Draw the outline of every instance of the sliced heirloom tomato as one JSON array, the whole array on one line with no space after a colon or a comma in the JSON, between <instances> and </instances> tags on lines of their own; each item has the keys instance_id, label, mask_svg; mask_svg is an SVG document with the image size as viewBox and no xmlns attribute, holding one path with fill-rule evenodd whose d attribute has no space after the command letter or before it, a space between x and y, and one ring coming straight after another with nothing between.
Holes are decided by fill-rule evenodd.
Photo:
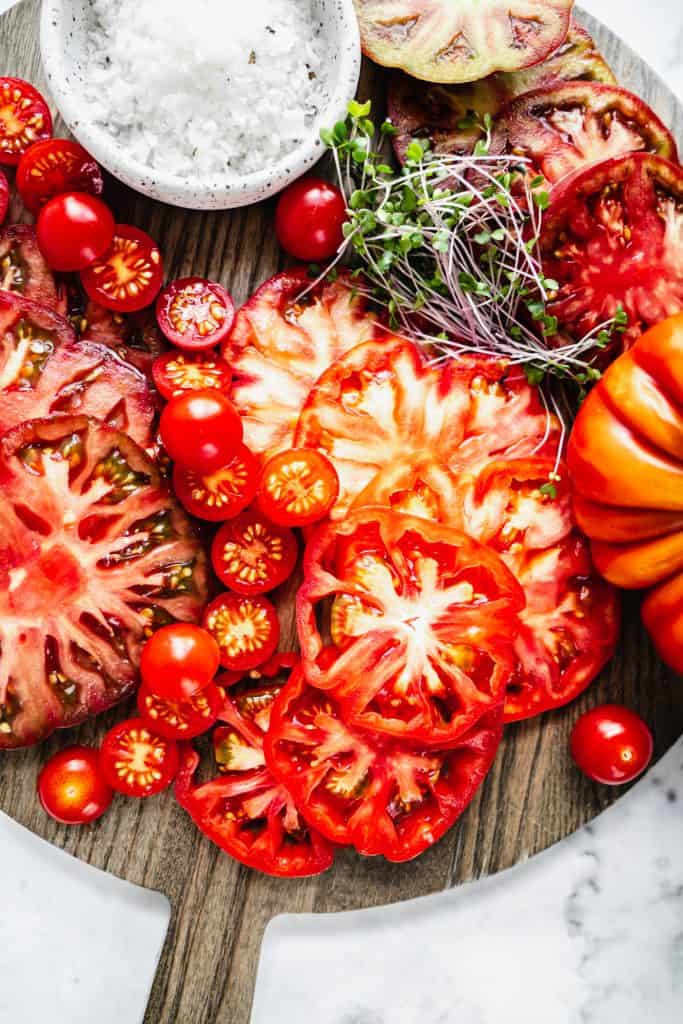
<instances>
[{"instance_id":1,"label":"sliced heirloom tomato","mask_svg":"<svg viewBox=\"0 0 683 1024\"><path fill-rule=\"evenodd\" d=\"M24 205L34 214L52 197L67 192L80 192L100 196L103 190L103 178L98 164L85 149L73 140L52 138L34 144L22 156L17 169L16 184Z\"/></svg>"},{"instance_id":2,"label":"sliced heirloom tomato","mask_svg":"<svg viewBox=\"0 0 683 1024\"><path fill-rule=\"evenodd\" d=\"M180 740L193 738L205 732L215 724L224 702L224 693L218 686L211 683L198 692L188 697L180 699L170 699L159 695L148 685L143 683L138 691L137 698L138 711L143 719L160 735L167 738Z\"/></svg>"},{"instance_id":3,"label":"sliced heirloom tomato","mask_svg":"<svg viewBox=\"0 0 683 1024\"><path fill-rule=\"evenodd\" d=\"M117 223L111 248L102 256L81 272L81 282L90 299L105 308L121 313L131 313L142 309L154 301L162 285L163 271L161 255L155 243L147 233L131 225Z\"/></svg>"},{"instance_id":4,"label":"sliced heirloom tomato","mask_svg":"<svg viewBox=\"0 0 683 1024\"><path fill-rule=\"evenodd\" d=\"M397 132L392 139L397 158L403 163L407 148L413 138L427 138L436 152L469 153L482 135L486 115L494 117L506 103L525 92L570 80L595 81L616 84L616 79L588 33L573 21L566 40L544 60L527 69L513 72L497 72L479 81L455 85L422 82L398 72L392 75L388 87L388 114Z\"/></svg>"},{"instance_id":5,"label":"sliced heirloom tomato","mask_svg":"<svg viewBox=\"0 0 683 1024\"><path fill-rule=\"evenodd\" d=\"M311 685L334 692L347 722L381 734L435 746L448 746L469 729L482 715L503 702L506 685L514 665L512 644L524 598L517 582L495 552L446 526L372 506L350 514L344 521L320 529L306 548L303 583L297 596L297 623L304 670ZM330 665L322 666L318 661L328 627L340 656Z\"/></svg>"},{"instance_id":6,"label":"sliced heirloom tomato","mask_svg":"<svg viewBox=\"0 0 683 1024\"><path fill-rule=\"evenodd\" d=\"M429 366L416 345L402 339L387 339L358 346L328 368L311 392L298 422L295 447L319 449L328 457L339 474L340 495L330 514L334 520L343 516L354 499L384 466L435 460L457 473L488 458L530 454L543 447L557 445L557 427L521 370L492 359L461 358L441 367Z\"/></svg>"},{"instance_id":7,"label":"sliced heirloom tomato","mask_svg":"<svg viewBox=\"0 0 683 1024\"><path fill-rule=\"evenodd\" d=\"M258 503L270 520L285 526L307 526L324 518L337 499L339 491L339 482L335 468L326 457L316 450L308 449L292 449L277 454L267 461L262 471L258 491Z\"/></svg>"},{"instance_id":8,"label":"sliced heirloom tomato","mask_svg":"<svg viewBox=\"0 0 683 1024\"><path fill-rule=\"evenodd\" d=\"M108 310L86 298L82 288L70 288L69 299L69 316L79 337L85 341L92 341L110 348L120 357L150 378L154 361L166 350L166 343L159 329L152 311L147 309L127 315Z\"/></svg>"},{"instance_id":9,"label":"sliced heirloom tomato","mask_svg":"<svg viewBox=\"0 0 683 1024\"><path fill-rule=\"evenodd\" d=\"M222 525L215 535L211 550L211 557L214 571L223 584L238 593L248 595L260 594L273 590L289 578L295 567L298 555L298 548L296 539L291 529L271 523L262 513L255 509L248 509Z\"/></svg>"},{"instance_id":10,"label":"sliced heirloom tomato","mask_svg":"<svg viewBox=\"0 0 683 1024\"><path fill-rule=\"evenodd\" d=\"M230 519L244 510L253 500L257 490L259 470L257 460L245 445L238 444L230 461L214 473L204 474L176 465L173 470L173 486L179 500L192 515L208 521L218 522Z\"/></svg>"},{"instance_id":11,"label":"sliced heirloom tomato","mask_svg":"<svg viewBox=\"0 0 683 1024\"><path fill-rule=\"evenodd\" d=\"M72 327L64 318L28 300L8 294L0 294L0 434L23 423L28 419L46 417L54 413L92 416L130 435L142 447L151 443L154 403L145 379L134 369L114 356L108 349L96 344L76 342Z\"/></svg>"},{"instance_id":12,"label":"sliced heirloom tomato","mask_svg":"<svg viewBox=\"0 0 683 1024\"><path fill-rule=\"evenodd\" d=\"M232 378L232 370L225 361L212 352L191 353L172 350L157 357L152 364L152 374L154 382L162 397L169 399L185 391L218 389L227 395Z\"/></svg>"},{"instance_id":13,"label":"sliced heirloom tomato","mask_svg":"<svg viewBox=\"0 0 683 1024\"><path fill-rule=\"evenodd\" d=\"M279 274L264 283L238 312L231 335L221 348L221 355L233 368L234 380L230 396L243 419L245 443L256 453L267 457L292 446L297 420L311 388L320 375L332 362L354 346L381 334L374 315L368 311L365 299L357 293L353 279L341 273L335 282L323 282L314 288L306 270L301 268Z\"/></svg>"},{"instance_id":14,"label":"sliced heirloom tomato","mask_svg":"<svg viewBox=\"0 0 683 1024\"><path fill-rule=\"evenodd\" d=\"M607 160L568 177L553 190L551 205L543 217L540 244L544 274L560 283L556 296L547 306L547 313L558 318L560 334L578 339L613 317L621 307L628 316L628 329L622 339L627 348L644 329L683 309L683 168L660 157L642 152Z\"/></svg>"},{"instance_id":15,"label":"sliced heirloom tomato","mask_svg":"<svg viewBox=\"0 0 683 1024\"><path fill-rule=\"evenodd\" d=\"M570 174L604 160L637 151L643 151L659 155L673 161L677 161L677 147L672 135L650 107L641 99L627 90L611 85L574 81L527 92L505 107L495 120L490 147L491 154L512 154L526 159L525 174L531 180L543 177L543 182L533 187L548 188Z\"/></svg>"},{"instance_id":16,"label":"sliced heirloom tomato","mask_svg":"<svg viewBox=\"0 0 683 1024\"><path fill-rule=\"evenodd\" d=\"M334 695L317 690L306 683L303 672L296 670L275 701L265 745L266 760L273 773L288 786L307 821L335 844L352 844L364 855L382 855L394 863L410 860L438 841L463 813L493 763L502 733L501 705L488 710L473 727L445 750L392 742L354 727L348 721Z\"/></svg>"},{"instance_id":17,"label":"sliced heirloom tomato","mask_svg":"<svg viewBox=\"0 0 683 1024\"><path fill-rule=\"evenodd\" d=\"M278 877L302 877L319 874L331 866L334 858L334 847L317 830L309 826L299 812L285 782L277 782L267 767L263 748L273 702L280 689L277 685L241 688L226 698L220 718L228 724L214 731L214 752L220 774L216 779L193 786L193 777L199 763L199 757L189 746L185 750L175 789L178 802L190 815L200 831L226 852L245 865Z\"/></svg>"},{"instance_id":18,"label":"sliced heirloom tomato","mask_svg":"<svg viewBox=\"0 0 683 1024\"><path fill-rule=\"evenodd\" d=\"M0 290L13 293L33 301L58 312L65 312L66 308L64 298L58 290L52 273L39 250L34 228L28 225L9 225L0 231Z\"/></svg>"},{"instance_id":19,"label":"sliced heirloom tomato","mask_svg":"<svg viewBox=\"0 0 683 1024\"><path fill-rule=\"evenodd\" d=\"M475 4L454 3L450 0L354 0L364 54L380 65L399 68L416 78L431 82L457 83L475 81L497 71L513 71L535 65L563 43L569 30L572 0L530 0L514 9L505 0L482 0Z\"/></svg>"},{"instance_id":20,"label":"sliced heirloom tomato","mask_svg":"<svg viewBox=\"0 0 683 1024\"><path fill-rule=\"evenodd\" d=\"M189 277L173 281L162 290L156 300L156 314L159 325L166 338L174 345L189 352L206 350L221 343L231 330L235 313L232 298L220 284L197 277Z\"/></svg>"},{"instance_id":21,"label":"sliced heirloom tomato","mask_svg":"<svg viewBox=\"0 0 683 1024\"><path fill-rule=\"evenodd\" d=\"M9 189L9 185L5 174L0 169L0 226L4 221L8 210L10 194Z\"/></svg>"},{"instance_id":22,"label":"sliced heirloom tomato","mask_svg":"<svg viewBox=\"0 0 683 1024\"><path fill-rule=\"evenodd\" d=\"M162 487L155 467L138 446L125 435L86 417L61 417L27 423L5 435L0 445L0 749L35 744L56 728L72 726L118 702L135 687L142 644L156 627L172 620L196 621L207 596L206 555L180 508Z\"/></svg>"},{"instance_id":23,"label":"sliced heirloom tomato","mask_svg":"<svg viewBox=\"0 0 683 1024\"><path fill-rule=\"evenodd\" d=\"M221 654L221 665L228 670L246 672L269 660L277 648L280 635L280 625L276 609L270 601L261 595L248 596L230 592L226 592L219 595L207 605L203 617L203 626L211 632L219 646Z\"/></svg>"},{"instance_id":24,"label":"sliced heirloom tomato","mask_svg":"<svg viewBox=\"0 0 683 1024\"><path fill-rule=\"evenodd\" d=\"M177 742L161 735L153 729L141 717L117 723L105 736L100 751L100 759L103 775L112 788L129 797L144 798L157 794L169 786L175 777L179 767L179 756Z\"/></svg>"},{"instance_id":25,"label":"sliced heirloom tomato","mask_svg":"<svg viewBox=\"0 0 683 1024\"><path fill-rule=\"evenodd\" d=\"M0 164L16 165L25 151L36 142L50 137L52 133L52 118L48 107L42 95L30 83L17 78L2 76L0 80Z\"/></svg>"}]
</instances>

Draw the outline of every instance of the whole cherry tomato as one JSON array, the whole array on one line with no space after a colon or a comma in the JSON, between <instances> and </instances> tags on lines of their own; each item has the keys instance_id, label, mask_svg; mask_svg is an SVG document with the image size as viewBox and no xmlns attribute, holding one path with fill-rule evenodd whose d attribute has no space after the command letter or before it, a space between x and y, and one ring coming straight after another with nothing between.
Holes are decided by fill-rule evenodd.
<instances>
[{"instance_id":1,"label":"whole cherry tomato","mask_svg":"<svg viewBox=\"0 0 683 1024\"><path fill-rule=\"evenodd\" d=\"M575 724L570 737L570 752L577 766L590 778L607 785L619 785L631 781L644 771L652 758L653 744L651 732L645 723L636 713L621 705L605 704L583 714Z\"/></svg>"},{"instance_id":2,"label":"whole cherry tomato","mask_svg":"<svg viewBox=\"0 0 683 1024\"><path fill-rule=\"evenodd\" d=\"M115 223L112 213L103 201L87 193L71 192L55 196L42 207L36 225L37 238L40 249L48 265L54 270L67 272L85 269L108 249L112 241Z\"/></svg>"},{"instance_id":3,"label":"whole cherry tomato","mask_svg":"<svg viewBox=\"0 0 683 1024\"><path fill-rule=\"evenodd\" d=\"M106 781L101 769L99 753L95 748L79 745L66 748L53 755L42 768L38 780L38 795L44 809L54 819L65 824L86 824L94 821L104 814L112 802L113 790Z\"/></svg>"},{"instance_id":4,"label":"whole cherry tomato","mask_svg":"<svg viewBox=\"0 0 683 1024\"><path fill-rule=\"evenodd\" d=\"M226 396L215 390L191 391L173 398L167 404L161 416L159 429L162 441L170 457L184 467L203 473L213 473L229 462L242 439L242 422L235 408Z\"/></svg>"},{"instance_id":5,"label":"whole cherry tomato","mask_svg":"<svg viewBox=\"0 0 683 1024\"><path fill-rule=\"evenodd\" d=\"M144 646L140 663L140 673L144 684L157 696L170 700L187 699L206 687L210 683L218 668L220 660L220 651L211 633L197 625L181 622L165 626L156 631Z\"/></svg>"},{"instance_id":6,"label":"whole cherry tomato","mask_svg":"<svg viewBox=\"0 0 683 1024\"><path fill-rule=\"evenodd\" d=\"M343 239L342 226L346 218L346 203L341 190L320 178L311 176L299 179L283 191L278 202L276 214L276 233L281 246L290 254L300 260L317 262L329 259L335 252Z\"/></svg>"}]
</instances>

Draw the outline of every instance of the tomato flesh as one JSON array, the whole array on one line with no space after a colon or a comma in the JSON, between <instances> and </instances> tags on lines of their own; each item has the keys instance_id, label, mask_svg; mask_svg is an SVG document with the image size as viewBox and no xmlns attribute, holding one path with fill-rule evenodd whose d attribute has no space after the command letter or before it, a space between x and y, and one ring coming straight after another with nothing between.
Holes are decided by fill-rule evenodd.
<instances>
[{"instance_id":1,"label":"tomato flesh","mask_svg":"<svg viewBox=\"0 0 683 1024\"><path fill-rule=\"evenodd\" d=\"M10 194L9 191L9 185L5 175L0 169L0 226L4 221L8 210Z\"/></svg>"},{"instance_id":2,"label":"tomato flesh","mask_svg":"<svg viewBox=\"0 0 683 1024\"><path fill-rule=\"evenodd\" d=\"M242 423L234 406L223 394L215 390L186 392L171 399L162 412L159 427L161 439L170 457L184 467L202 474L211 474L227 465L235 454L235 450L242 440Z\"/></svg>"},{"instance_id":3,"label":"tomato flesh","mask_svg":"<svg viewBox=\"0 0 683 1024\"><path fill-rule=\"evenodd\" d=\"M102 743L100 754L102 770L106 780L113 789L130 797L143 798L151 796L168 787L176 775L179 767L179 754L176 742L157 733L142 718L134 718L119 723L107 732Z\"/></svg>"},{"instance_id":4,"label":"tomato flesh","mask_svg":"<svg viewBox=\"0 0 683 1024\"><path fill-rule=\"evenodd\" d=\"M50 137L52 133L52 118L48 107L42 95L29 83L17 78L2 76L0 80L0 164L16 165L24 153L35 143Z\"/></svg>"},{"instance_id":5,"label":"tomato flesh","mask_svg":"<svg viewBox=\"0 0 683 1024\"><path fill-rule=\"evenodd\" d=\"M575 724L570 737L570 750L575 763L590 778L606 785L620 785L631 781L643 772L651 761L653 750L652 734L644 721L634 712L623 706L606 704L592 709L582 715Z\"/></svg>"},{"instance_id":6,"label":"tomato flesh","mask_svg":"<svg viewBox=\"0 0 683 1024\"><path fill-rule=\"evenodd\" d=\"M0 231L0 290L18 295L38 303L47 308L61 313L65 311L65 305L57 288L54 277L38 247L34 228L28 225L9 225Z\"/></svg>"},{"instance_id":7,"label":"tomato flesh","mask_svg":"<svg viewBox=\"0 0 683 1024\"><path fill-rule=\"evenodd\" d=\"M346 201L339 188L318 177L304 176L288 186L279 197L276 211L275 228L280 245L294 258L306 262L322 262L331 258L343 242L342 226L346 218Z\"/></svg>"},{"instance_id":8,"label":"tomato flesh","mask_svg":"<svg viewBox=\"0 0 683 1024\"><path fill-rule=\"evenodd\" d=\"M140 673L144 684L158 696L172 700L178 700L190 697L206 687L212 680L219 666L219 651L214 639L207 631L192 623L176 623L161 628L148 640L143 649L140 664Z\"/></svg>"},{"instance_id":9,"label":"tomato flesh","mask_svg":"<svg viewBox=\"0 0 683 1024\"><path fill-rule=\"evenodd\" d=\"M161 395L168 400L186 391L207 390L214 389L227 394L232 378L232 372L227 363L211 352L189 353L178 351L170 351L156 358L152 366L152 373L155 384Z\"/></svg>"},{"instance_id":10,"label":"tomato flesh","mask_svg":"<svg viewBox=\"0 0 683 1024\"><path fill-rule=\"evenodd\" d=\"M203 624L212 634L220 649L222 666L229 670L246 671L268 661L275 651L279 642L280 628L278 616L275 608L269 600L261 595L246 596L235 593L223 593L210 602L204 611Z\"/></svg>"},{"instance_id":11,"label":"tomato flesh","mask_svg":"<svg viewBox=\"0 0 683 1024\"><path fill-rule=\"evenodd\" d=\"M62 824L88 824L100 818L108 809L113 799L113 790L104 779L100 764L99 752L94 748L83 746L70 746L56 753L46 762L39 774L37 787L40 801L45 811L53 818Z\"/></svg>"},{"instance_id":12,"label":"tomato flesh","mask_svg":"<svg viewBox=\"0 0 683 1024\"><path fill-rule=\"evenodd\" d=\"M36 227L38 245L49 266L54 270L67 272L83 270L101 256L111 245L114 231L114 218L108 207L98 198L87 193L69 192L50 198L39 212Z\"/></svg>"},{"instance_id":13,"label":"tomato flesh","mask_svg":"<svg viewBox=\"0 0 683 1024\"><path fill-rule=\"evenodd\" d=\"M143 682L137 694L137 703L139 714L155 732L166 738L180 740L193 738L207 731L215 724L224 702L224 695L217 685L210 683L201 690L184 699L171 699L160 695L152 688Z\"/></svg>"},{"instance_id":14,"label":"tomato flesh","mask_svg":"<svg viewBox=\"0 0 683 1024\"><path fill-rule=\"evenodd\" d=\"M265 593L274 589L288 579L295 567L298 554L297 542L291 530L271 522L255 509L248 509L224 524L217 532L212 545L211 555L214 571L224 585L238 593L248 595Z\"/></svg>"},{"instance_id":15,"label":"tomato flesh","mask_svg":"<svg viewBox=\"0 0 683 1024\"><path fill-rule=\"evenodd\" d=\"M335 468L327 458L319 452L311 449L294 449L273 455L262 469L258 493L259 505L272 521L284 526L304 526L316 522L325 517L336 500L339 492L339 481Z\"/></svg>"},{"instance_id":16,"label":"tomato flesh","mask_svg":"<svg viewBox=\"0 0 683 1024\"><path fill-rule=\"evenodd\" d=\"M409 861L440 839L466 808L492 764L502 735L501 705L482 716L479 722L446 750L389 741L351 726L334 695L322 692L307 684L301 670L295 670L274 704L265 744L266 762L277 778L289 787L305 819L332 842L352 845L364 855L382 855L393 862Z\"/></svg>"},{"instance_id":17,"label":"tomato flesh","mask_svg":"<svg viewBox=\"0 0 683 1024\"><path fill-rule=\"evenodd\" d=\"M81 273L81 280L84 288L91 300L107 309L124 313L138 311L153 302L160 290L163 278L163 269L161 255L154 241L143 231L131 225L116 224L111 247Z\"/></svg>"},{"instance_id":18,"label":"tomato flesh","mask_svg":"<svg viewBox=\"0 0 683 1024\"><path fill-rule=\"evenodd\" d=\"M173 469L173 486L179 500L192 515L204 520L218 522L232 518L244 510L252 501L256 494L258 478L258 462L246 446L238 444L230 460L214 473L204 475L177 465Z\"/></svg>"},{"instance_id":19,"label":"tomato flesh","mask_svg":"<svg viewBox=\"0 0 683 1024\"><path fill-rule=\"evenodd\" d=\"M69 192L87 193L99 197L103 190L103 178L98 164L85 149L73 140L52 138L34 144L22 156L17 167L16 180L17 188L24 204L31 212L36 213L47 201L55 196Z\"/></svg>"},{"instance_id":20,"label":"tomato flesh","mask_svg":"<svg viewBox=\"0 0 683 1024\"><path fill-rule=\"evenodd\" d=\"M156 302L156 314L160 328L169 341L177 347L191 352L209 349L223 341L231 329L234 319L234 305L229 294L220 284L197 277L191 277L173 281L160 292Z\"/></svg>"}]
</instances>

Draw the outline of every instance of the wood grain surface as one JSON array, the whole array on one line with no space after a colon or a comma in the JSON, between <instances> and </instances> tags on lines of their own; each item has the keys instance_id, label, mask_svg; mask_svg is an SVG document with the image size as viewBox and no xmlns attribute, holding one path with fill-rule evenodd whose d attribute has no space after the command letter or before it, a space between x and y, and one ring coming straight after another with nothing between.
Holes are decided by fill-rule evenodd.
<instances>
[{"instance_id":1,"label":"wood grain surface","mask_svg":"<svg viewBox=\"0 0 683 1024\"><path fill-rule=\"evenodd\" d=\"M270 879L242 867L204 839L168 793L146 801L117 799L108 815L91 827L67 829L44 815L35 796L35 778L40 765L56 750L76 740L94 743L127 708L120 708L79 729L57 735L39 749L0 754L0 808L33 831L90 864L169 895L173 916L146 1017L148 1024L247 1024L261 937L268 919L281 912L345 910L396 901L438 890L503 869L551 845L591 819L621 793L591 784L571 766L567 743L571 726L582 711L604 700L623 702L638 710L653 727L659 757L683 731L683 685L655 657L639 622L637 600L626 601L622 640L613 662L584 696L565 710L508 728L494 768L461 821L437 846L412 864L392 865L341 851L333 868L321 878L292 882ZM119 219L146 228L160 244L169 277L196 273L221 281L241 302L256 285L280 268L282 260L272 229L273 202L234 212L200 213L182 211L142 198L110 180L106 187ZM621 82L646 99L683 142L683 110L657 76L603 27L583 16ZM0 73L23 77L44 89L38 43L39 0L27 0L0 19ZM286 643L294 639L292 598L297 582L291 580L279 600ZM382 95L382 73L365 66L359 96ZM64 130L57 120L56 135Z\"/></svg>"}]
</instances>

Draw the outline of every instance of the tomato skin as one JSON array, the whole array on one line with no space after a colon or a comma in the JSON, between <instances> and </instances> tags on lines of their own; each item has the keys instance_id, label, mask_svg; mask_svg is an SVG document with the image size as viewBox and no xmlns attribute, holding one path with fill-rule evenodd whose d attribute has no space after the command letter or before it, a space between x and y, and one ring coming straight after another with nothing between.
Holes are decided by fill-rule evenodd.
<instances>
[{"instance_id":1,"label":"tomato skin","mask_svg":"<svg viewBox=\"0 0 683 1024\"><path fill-rule=\"evenodd\" d=\"M114 218L108 207L99 199L86 193L71 192L55 196L42 207L38 216L36 230L39 247L49 266L54 270L67 272L83 270L90 265L110 247L114 233Z\"/></svg>"},{"instance_id":2,"label":"tomato skin","mask_svg":"<svg viewBox=\"0 0 683 1024\"><path fill-rule=\"evenodd\" d=\"M0 226L4 222L7 212L9 204L9 186L5 175L0 169Z\"/></svg>"},{"instance_id":3,"label":"tomato skin","mask_svg":"<svg viewBox=\"0 0 683 1024\"><path fill-rule=\"evenodd\" d=\"M224 701L223 693L215 683L211 682L203 688L189 697L178 700L161 697L146 683L142 684L137 695L137 705L140 716L160 735L166 738L178 740L189 740L209 730L216 721Z\"/></svg>"},{"instance_id":4,"label":"tomato skin","mask_svg":"<svg viewBox=\"0 0 683 1024\"><path fill-rule=\"evenodd\" d=\"M52 138L34 144L21 156L16 174L16 185L24 205L35 214L49 199L66 192L88 193L95 196L102 195L104 185L102 175L98 164L85 149L73 140Z\"/></svg>"},{"instance_id":5,"label":"tomato skin","mask_svg":"<svg viewBox=\"0 0 683 1024\"><path fill-rule=\"evenodd\" d=\"M143 309L154 301L161 287L163 279L163 266L160 252L154 241L147 233L132 225L116 224L111 245L102 255L81 272L81 282L91 301L107 309L122 313L132 313Z\"/></svg>"},{"instance_id":6,"label":"tomato skin","mask_svg":"<svg viewBox=\"0 0 683 1024\"><path fill-rule=\"evenodd\" d=\"M95 748L79 745L75 745L66 748L53 755L44 765L39 774L37 786L40 801L45 811L53 818L62 824L88 824L100 818L108 809L113 799L113 790L105 780L101 769L99 753Z\"/></svg>"},{"instance_id":7,"label":"tomato skin","mask_svg":"<svg viewBox=\"0 0 683 1024\"><path fill-rule=\"evenodd\" d=\"M232 372L228 364L212 352L187 353L176 350L164 353L156 358L152 365L152 374L155 385L162 396L168 400L187 391L206 390L216 389L224 394L228 393L232 377Z\"/></svg>"},{"instance_id":8,"label":"tomato skin","mask_svg":"<svg viewBox=\"0 0 683 1024\"><path fill-rule=\"evenodd\" d=\"M215 390L189 392L173 398L169 401L162 413L159 426L161 439L170 457L180 465L198 472L209 474L218 470L229 463L242 439L242 423L237 411L228 398Z\"/></svg>"},{"instance_id":9,"label":"tomato skin","mask_svg":"<svg viewBox=\"0 0 683 1024\"><path fill-rule=\"evenodd\" d=\"M173 487L179 500L191 514L201 519L213 522L221 522L236 516L251 503L256 493L259 469L257 459L246 446L240 443L235 448L232 458L212 474L201 474L178 465L173 468Z\"/></svg>"},{"instance_id":10,"label":"tomato skin","mask_svg":"<svg viewBox=\"0 0 683 1024\"><path fill-rule=\"evenodd\" d=\"M337 500L339 492L339 479L333 464L321 453L312 449L293 449L273 455L265 465L261 473L258 492L258 504L271 521L283 526L306 526L323 519Z\"/></svg>"},{"instance_id":11,"label":"tomato skin","mask_svg":"<svg viewBox=\"0 0 683 1024\"><path fill-rule=\"evenodd\" d=\"M211 632L219 646L221 654L220 664L225 668L234 671L245 671L256 668L271 658L277 647L280 635L280 624L276 609L268 599L261 595L247 596L225 591L207 605L203 618L204 627ZM251 635L247 635L246 625L251 625Z\"/></svg>"},{"instance_id":12,"label":"tomato skin","mask_svg":"<svg viewBox=\"0 0 683 1024\"><path fill-rule=\"evenodd\" d=\"M298 554L298 548L295 536L289 528L270 523L257 509L248 509L222 525L216 534L212 545L211 556L214 571L224 585L235 592L246 595L253 595L269 592L284 582L294 570Z\"/></svg>"},{"instance_id":13,"label":"tomato skin","mask_svg":"<svg viewBox=\"0 0 683 1024\"><path fill-rule=\"evenodd\" d=\"M176 623L159 628L147 642L143 649L140 664L140 671L143 682L157 696L174 701L190 698L209 684L217 671L220 660L220 652L212 635L205 629L190 623Z\"/></svg>"},{"instance_id":14,"label":"tomato skin","mask_svg":"<svg viewBox=\"0 0 683 1024\"><path fill-rule=\"evenodd\" d=\"M50 111L44 98L30 83L17 78L0 76L0 164L14 166L32 144L52 136L52 120Z\"/></svg>"},{"instance_id":15,"label":"tomato skin","mask_svg":"<svg viewBox=\"0 0 683 1024\"><path fill-rule=\"evenodd\" d=\"M642 718L625 706L605 704L585 712L574 725L570 738L570 749L572 757L577 765L589 778L606 785L619 785L632 781L646 769L652 758L653 748L652 734Z\"/></svg>"},{"instance_id":16,"label":"tomato skin","mask_svg":"<svg viewBox=\"0 0 683 1024\"><path fill-rule=\"evenodd\" d=\"M235 316L234 304L230 295L220 284L198 277L189 277L170 282L159 294L156 301L156 316L161 330L168 340L177 347L188 352L207 350L221 343L230 332Z\"/></svg>"},{"instance_id":17,"label":"tomato skin","mask_svg":"<svg viewBox=\"0 0 683 1024\"><path fill-rule=\"evenodd\" d=\"M173 740L163 737L141 718L132 718L119 723L107 732L101 745L100 756L102 771L106 780L113 789L129 797L144 798L157 794L169 786L177 773L179 765L179 753L177 743Z\"/></svg>"},{"instance_id":18,"label":"tomato skin","mask_svg":"<svg viewBox=\"0 0 683 1024\"><path fill-rule=\"evenodd\" d=\"M275 229L280 245L291 255L297 259L308 262L324 261L332 257L343 241L342 226L346 218L346 201L340 190L319 177L307 176L297 180L283 191L278 201L276 212Z\"/></svg>"}]
</instances>

